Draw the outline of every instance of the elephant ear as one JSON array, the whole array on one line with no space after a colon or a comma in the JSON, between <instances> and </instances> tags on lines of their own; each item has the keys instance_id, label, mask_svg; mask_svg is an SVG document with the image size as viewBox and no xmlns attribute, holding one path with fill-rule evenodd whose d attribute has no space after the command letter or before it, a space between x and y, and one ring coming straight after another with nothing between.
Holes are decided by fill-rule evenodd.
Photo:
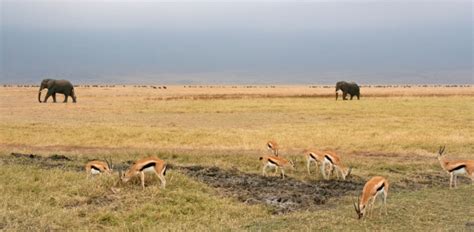
<instances>
[{"instance_id":1,"label":"elephant ear","mask_svg":"<svg viewBox=\"0 0 474 232\"><path fill-rule=\"evenodd\" d=\"M47 85L48 89L49 89L54 86L55 82L55 80L51 79L49 81L48 79Z\"/></svg>"}]
</instances>

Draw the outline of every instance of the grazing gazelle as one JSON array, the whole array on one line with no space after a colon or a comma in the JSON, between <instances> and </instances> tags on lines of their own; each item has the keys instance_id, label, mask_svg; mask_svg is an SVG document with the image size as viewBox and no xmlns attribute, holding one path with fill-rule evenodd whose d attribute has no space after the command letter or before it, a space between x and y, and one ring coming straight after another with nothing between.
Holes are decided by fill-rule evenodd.
<instances>
[{"instance_id":1,"label":"grazing gazelle","mask_svg":"<svg viewBox=\"0 0 474 232\"><path fill-rule=\"evenodd\" d=\"M88 177L92 175L103 174L101 173L111 174L112 172L112 167L113 169L112 163L107 160L105 161L107 162L97 160L94 160L87 162L85 166L86 173L88 174Z\"/></svg>"},{"instance_id":2,"label":"grazing gazelle","mask_svg":"<svg viewBox=\"0 0 474 232\"><path fill-rule=\"evenodd\" d=\"M293 161L285 159L284 158L273 155L265 155L259 158L262 162L263 166L262 171L263 175L266 176L266 171L267 167L271 167L275 168L275 174L279 168L280 170L282 179L286 178L285 177L285 173L284 169L289 168L293 170L295 170L294 164Z\"/></svg>"},{"instance_id":3,"label":"grazing gazelle","mask_svg":"<svg viewBox=\"0 0 474 232\"><path fill-rule=\"evenodd\" d=\"M387 214L386 201L388 193L389 188L389 184L385 177L378 176L374 176L370 180L366 182L361 195L359 198L358 203L354 202L354 207L360 220L366 213L368 215L372 209L379 194L383 194L383 198L382 198L385 211L385 214Z\"/></svg>"},{"instance_id":4,"label":"grazing gazelle","mask_svg":"<svg viewBox=\"0 0 474 232\"><path fill-rule=\"evenodd\" d=\"M267 149L271 151L275 156L278 156L279 146L274 140L272 140L267 142Z\"/></svg>"},{"instance_id":5,"label":"grazing gazelle","mask_svg":"<svg viewBox=\"0 0 474 232\"><path fill-rule=\"evenodd\" d=\"M455 187L453 188L457 187L457 177L458 175L467 174L470 179L471 179L473 184L474 184L474 160L446 160L443 154L445 150L445 146L441 147L440 146L438 153L439 153L438 158L442 168L450 174L450 188Z\"/></svg>"},{"instance_id":6,"label":"grazing gazelle","mask_svg":"<svg viewBox=\"0 0 474 232\"><path fill-rule=\"evenodd\" d=\"M341 161L340 157L333 151L331 151L327 150L329 151L324 151L324 159L323 164L321 169L324 177L326 179L328 179L333 171L336 171L337 178L339 178L339 172L342 176L342 179L345 180L350 174L352 170L352 167L346 168L344 164ZM322 170L326 170L326 165L329 165L330 171L329 170L329 174L326 178L325 171Z\"/></svg>"},{"instance_id":7,"label":"grazing gazelle","mask_svg":"<svg viewBox=\"0 0 474 232\"><path fill-rule=\"evenodd\" d=\"M136 161L124 174L120 171L119 175L123 183L125 183L135 176L140 175L141 184L143 189L145 188L145 172L149 173L153 173L160 179L162 188L165 188L166 184L165 178L167 166L164 160L154 157L149 157Z\"/></svg>"},{"instance_id":8,"label":"grazing gazelle","mask_svg":"<svg viewBox=\"0 0 474 232\"><path fill-rule=\"evenodd\" d=\"M323 165L325 153L321 151L317 150L305 150L304 149L303 154L307 162L307 170L308 174L312 174L310 173L310 169L311 163L313 163L314 162L316 166L316 170L318 168L318 164L321 165L321 172L324 177L326 176L326 170L323 169Z\"/></svg>"}]
</instances>

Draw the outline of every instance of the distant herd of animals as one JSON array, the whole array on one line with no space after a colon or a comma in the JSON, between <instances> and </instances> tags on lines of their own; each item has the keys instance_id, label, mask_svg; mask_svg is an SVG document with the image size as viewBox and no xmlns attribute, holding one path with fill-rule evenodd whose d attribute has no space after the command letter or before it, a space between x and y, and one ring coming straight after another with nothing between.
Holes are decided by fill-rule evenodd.
<instances>
[{"instance_id":1,"label":"distant herd of animals","mask_svg":"<svg viewBox=\"0 0 474 232\"><path fill-rule=\"evenodd\" d=\"M41 91L44 89L49 89L43 102L47 102L49 97L53 97L53 102L56 102L56 92L65 95L64 103L68 101L68 97L72 97L74 104L76 101L76 95L73 87L94 88L115 88L117 85L72 85L70 81L64 80L44 79L39 86L40 88L38 96L38 101L41 102ZM469 84L455 84L439 85L441 84L429 85L424 84L422 85L364 85L360 86L353 82L340 81L336 83L336 101L338 98L338 92L341 91L342 93L343 100L348 100L345 98L349 95L351 101L355 95L359 101L360 97L360 87L367 88L400 88L423 87L434 87L457 88L457 87L464 88L468 88L472 86ZM185 85L184 88L226 88L229 86L217 85ZM229 88L276 88L276 85L264 86L250 85L238 86L233 85ZM145 88L160 89L167 90L168 86L142 85L133 85L134 88ZM325 85L319 86L313 85L308 88L330 88L334 86ZM38 85L15 85L18 87L38 87ZM13 87L13 85L4 84L3 87ZM126 85L121 85L122 87L126 87Z\"/></svg>"},{"instance_id":2,"label":"distant herd of animals","mask_svg":"<svg viewBox=\"0 0 474 232\"><path fill-rule=\"evenodd\" d=\"M346 167L343 163L341 158L335 151L329 150L318 150L312 149L303 151L303 155L306 161L307 175L311 175L310 166L314 163L317 170L320 165L320 171L324 179L328 180L335 171L337 179L342 178L344 181L351 173L353 167ZM382 196L383 206L386 215L388 214L386 204L389 188L389 183L386 177L379 176L372 176L365 184L358 200L353 202L358 218L368 217L372 210L378 196ZM130 179L139 176L142 189L145 189L145 173L155 174L161 182L161 188L165 188L166 184L165 174L166 176L167 166L166 162L156 157L149 157L135 161L124 173L119 169L118 176L122 183L127 183ZM457 175L467 174L474 185L474 160L447 160L444 155L445 146L439 148L437 157L441 166L450 176L449 188L457 188ZM262 164L262 175L267 177L267 168L273 168L276 175L280 169L281 178L285 179L285 169L295 170L295 165L293 161L282 157L279 153L279 146L274 140L266 142L266 147L272 153L264 155L259 158ZM86 163L85 168L88 177L100 174L113 174L113 168L112 162L108 161L93 160Z\"/></svg>"}]
</instances>

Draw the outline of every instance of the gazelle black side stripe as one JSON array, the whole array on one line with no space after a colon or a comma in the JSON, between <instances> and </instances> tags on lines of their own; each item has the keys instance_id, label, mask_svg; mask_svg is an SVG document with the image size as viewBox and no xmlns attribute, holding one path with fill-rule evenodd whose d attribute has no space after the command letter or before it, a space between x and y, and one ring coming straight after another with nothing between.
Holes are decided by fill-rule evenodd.
<instances>
[{"instance_id":1,"label":"gazelle black side stripe","mask_svg":"<svg viewBox=\"0 0 474 232\"><path fill-rule=\"evenodd\" d=\"M99 168L93 165L91 165L91 169L93 169L97 171L102 172Z\"/></svg>"},{"instance_id":2,"label":"gazelle black side stripe","mask_svg":"<svg viewBox=\"0 0 474 232\"><path fill-rule=\"evenodd\" d=\"M147 168L151 167L155 167L156 166L156 162L149 162L149 163L143 166L140 170L141 171L142 171Z\"/></svg>"},{"instance_id":3,"label":"gazelle black side stripe","mask_svg":"<svg viewBox=\"0 0 474 232\"><path fill-rule=\"evenodd\" d=\"M332 165L333 163L333 162L331 158L327 155L325 155L325 158L329 160Z\"/></svg>"},{"instance_id":4,"label":"gazelle black side stripe","mask_svg":"<svg viewBox=\"0 0 474 232\"><path fill-rule=\"evenodd\" d=\"M466 167L465 163L464 165L463 163L462 165L460 165L448 171L451 172L456 171Z\"/></svg>"},{"instance_id":5,"label":"gazelle black side stripe","mask_svg":"<svg viewBox=\"0 0 474 232\"><path fill-rule=\"evenodd\" d=\"M268 159L269 162L277 166L279 166L276 162L271 159Z\"/></svg>"},{"instance_id":6,"label":"gazelle black side stripe","mask_svg":"<svg viewBox=\"0 0 474 232\"><path fill-rule=\"evenodd\" d=\"M382 190L384 187L385 183L381 183L383 184L381 186L377 188L377 192Z\"/></svg>"}]
</instances>

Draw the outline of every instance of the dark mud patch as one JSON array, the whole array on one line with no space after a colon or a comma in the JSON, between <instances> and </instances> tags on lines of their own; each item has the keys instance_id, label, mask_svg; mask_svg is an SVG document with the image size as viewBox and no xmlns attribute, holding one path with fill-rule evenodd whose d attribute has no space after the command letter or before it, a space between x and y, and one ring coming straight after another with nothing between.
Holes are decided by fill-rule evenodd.
<instances>
[{"instance_id":1,"label":"dark mud patch","mask_svg":"<svg viewBox=\"0 0 474 232\"><path fill-rule=\"evenodd\" d=\"M63 155L55 154L48 156L43 156L35 154L12 153L8 156L2 157L2 162L5 164L10 164L31 165L38 166L45 169L54 169L52 168L74 171L82 171L83 167L75 162L69 157Z\"/></svg>"},{"instance_id":2,"label":"dark mud patch","mask_svg":"<svg viewBox=\"0 0 474 232\"><path fill-rule=\"evenodd\" d=\"M353 191L361 189L363 185L363 181L359 178L345 181L333 180L325 180L305 182L288 177L284 179L275 176L271 177L266 177L256 174L244 173L237 170L225 170L215 167L190 166L180 168L185 174L218 189L224 196L235 198L245 203L252 204L264 204L271 207L273 213L279 214L299 210L315 210L323 208L329 199L346 195Z\"/></svg>"},{"instance_id":3,"label":"dark mud patch","mask_svg":"<svg viewBox=\"0 0 474 232\"><path fill-rule=\"evenodd\" d=\"M71 161L71 159L63 155L54 154L46 158L53 160L58 160Z\"/></svg>"}]
</instances>

